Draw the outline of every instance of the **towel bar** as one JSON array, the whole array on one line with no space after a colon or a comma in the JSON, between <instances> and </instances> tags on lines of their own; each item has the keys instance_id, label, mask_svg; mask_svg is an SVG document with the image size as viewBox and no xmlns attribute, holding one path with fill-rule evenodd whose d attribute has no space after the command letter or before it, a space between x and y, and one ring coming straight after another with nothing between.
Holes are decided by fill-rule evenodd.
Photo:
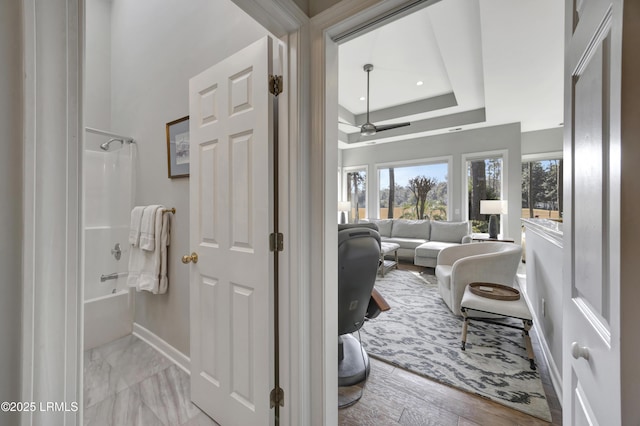
<instances>
[{"instance_id":1,"label":"towel bar","mask_svg":"<svg viewBox=\"0 0 640 426\"><path fill-rule=\"evenodd\" d=\"M100 276L100 281L103 282L116 279L120 277L128 275L128 273L126 272L117 272L113 273L104 275L106 274L104 274Z\"/></svg>"}]
</instances>

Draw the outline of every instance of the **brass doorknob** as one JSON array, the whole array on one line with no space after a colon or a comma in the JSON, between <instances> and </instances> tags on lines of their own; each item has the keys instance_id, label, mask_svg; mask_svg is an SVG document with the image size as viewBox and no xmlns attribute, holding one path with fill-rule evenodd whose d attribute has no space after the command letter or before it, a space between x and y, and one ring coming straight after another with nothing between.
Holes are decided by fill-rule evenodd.
<instances>
[{"instance_id":1,"label":"brass doorknob","mask_svg":"<svg viewBox=\"0 0 640 426\"><path fill-rule=\"evenodd\" d=\"M187 264L191 262L196 263L198 262L198 256L196 252L194 252L190 255L184 255L182 258L182 262L185 264Z\"/></svg>"}]
</instances>

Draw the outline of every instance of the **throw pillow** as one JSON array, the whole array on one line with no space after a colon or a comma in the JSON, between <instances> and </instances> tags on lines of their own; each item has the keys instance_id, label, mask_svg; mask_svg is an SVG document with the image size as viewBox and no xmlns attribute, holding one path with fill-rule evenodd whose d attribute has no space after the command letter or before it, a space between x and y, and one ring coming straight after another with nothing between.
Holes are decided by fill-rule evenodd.
<instances>
[{"instance_id":1,"label":"throw pillow","mask_svg":"<svg viewBox=\"0 0 640 426\"><path fill-rule=\"evenodd\" d=\"M392 224L393 220L391 219L369 219L370 222L373 223L377 224L380 236L383 237L391 237L392 228Z\"/></svg>"},{"instance_id":2,"label":"throw pillow","mask_svg":"<svg viewBox=\"0 0 640 426\"><path fill-rule=\"evenodd\" d=\"M431 234L430 241L436 241L454 243L461 243L463 237L469 233L469 222L463 222L431 221Z\"/></svg>"},{"instance_id":3,"label":"throw pillow","mask_svg":"<svg viewBox=\"0 0 640 426\"><path fill-rule=\"evenodd\" d=\"M395 238L411 238L428 240L430 232L430 224L429 220L416 220L394 219L391 231L391 236Z\"/></svg>"}]
</instances>

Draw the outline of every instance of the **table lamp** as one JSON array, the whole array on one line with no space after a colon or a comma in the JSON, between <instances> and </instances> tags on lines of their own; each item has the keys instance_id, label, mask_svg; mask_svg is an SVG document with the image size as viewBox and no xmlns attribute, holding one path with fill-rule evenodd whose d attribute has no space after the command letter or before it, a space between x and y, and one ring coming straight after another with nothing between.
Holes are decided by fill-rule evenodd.
<instances>
[{"instance_id":1,"label":"table lamp","mask_svg":"<svg viewBox=\"0 0 640 426\"><path fill-rule=\"evenodd\" d=\"M341 222L339 223L343 224L347 223L346 216L345 212L349 211L351 207L351 203L348 201L340 201L338 204L338 209L341 213Z\"/></svg>"},{"instance_id":2,"label":"table lamp","mask_svg":"<svg viewBox=\"0 0 640 426\"><path fill-rule=\"evenodd\" d=\"M496 215L501 214L507 214L507 200L480 200L480 214L490 215L489 222L489 238L496 239L498 235L498 226L497 219Z\"/></svg>"}]
</instances>

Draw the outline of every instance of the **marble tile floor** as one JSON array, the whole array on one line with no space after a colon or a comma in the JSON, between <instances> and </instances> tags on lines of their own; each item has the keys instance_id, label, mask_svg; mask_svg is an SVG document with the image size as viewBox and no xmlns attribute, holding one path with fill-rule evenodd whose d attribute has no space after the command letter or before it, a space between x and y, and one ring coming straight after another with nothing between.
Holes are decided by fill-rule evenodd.
<instances>
[{"instance_id":1,"label":"marble tile floor","mask_svg":"<svg viewBox=\"0 0 640 426\"><path fill-rule=\"evenodd\" d=\"M189 376L177 366L144 341L131 334L97 348L85 351L84 356L84 404L83 425L88 426L129 426L212 426L219 425L190 402Z\"/></svg>"}]
</instances>

